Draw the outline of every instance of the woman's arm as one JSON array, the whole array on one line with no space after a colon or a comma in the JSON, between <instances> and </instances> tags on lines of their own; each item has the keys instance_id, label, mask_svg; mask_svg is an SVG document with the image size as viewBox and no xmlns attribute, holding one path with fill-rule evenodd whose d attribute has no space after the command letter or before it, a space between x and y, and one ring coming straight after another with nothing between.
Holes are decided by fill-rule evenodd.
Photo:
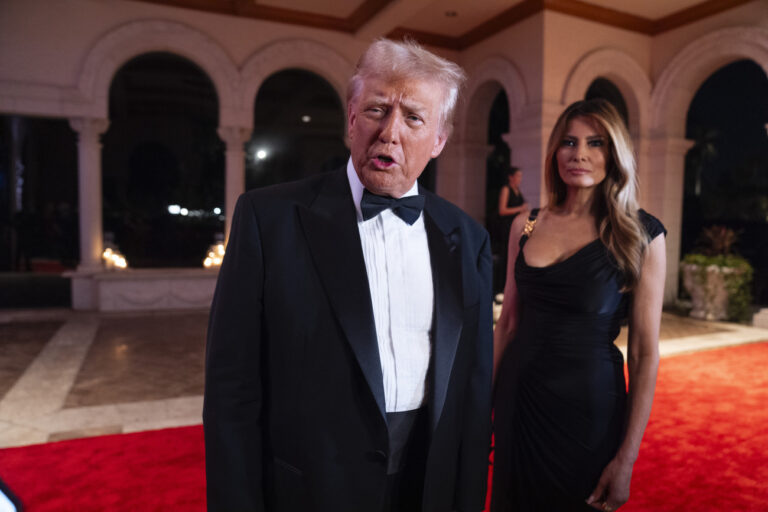
<instances>
[{"instance_id":1,"label":"woman's arm","mask_svg":"<svg viewBox=\"0 0 768 512\"><path fill-rule=\"evenodd\" d=\"M642 437L650 415L659 363L659 353L658 342L666 267L665 246L665 236L658 236L649 244L642 267L640 278L632 301L629 319L628 354L628 420L624 438L614 458L603 471L599 483L587 502L598 510L614 510L625 503L629 497L630 483L633 466L637 458Z\"/></svg>"},{"instance_id":2,"label":"woman's arm","mask_svg":"<svg viewBox=\"0 0 768 512\"><path fill-rule=\"evenodd\" d=\"M505 211L509 196L510 190L509 186L506 185L501 188L499 195L498 206L498 214L501 216L506 215Z\"/></svg>"},{"instance_id":3,"label":"woman's arm","mask_svg":"<svg viewBox=\"0 0 768 512\"><path fill-rule=\"evenodd\" d=\"M493 367L494 383L496 377L498 366L504 351L507 345L514 335L517 327L518 297L514 273L514 266L519 250L519 241L527 218L527 214L516 216L511 226L508 247L507 269L502 310L494 331L494 348Z\"/></svg>"},{"instance_id":4,"label":"woman's arm","mask_svg":"<svg viewBox=\"0 0 768 512\"><path fill-rule=\"evenodd\" d=\"M509 199L510 190L509 186L506 185L502 187L499 195L498 214L501 216L511 215L516 214L528 209L527 203L523 203L522 205L514 207L508 207L507 203Z\"/></svg>"}]
</instances>

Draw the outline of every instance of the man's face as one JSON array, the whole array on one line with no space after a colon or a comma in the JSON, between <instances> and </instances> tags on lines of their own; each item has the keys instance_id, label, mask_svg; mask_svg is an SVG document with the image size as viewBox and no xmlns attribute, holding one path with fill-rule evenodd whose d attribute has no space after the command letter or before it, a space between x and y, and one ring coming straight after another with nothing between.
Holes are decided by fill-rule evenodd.
<instances>
[{"instance_id":1,"label":"man's face","mask_svg":"<svg viewBox=\"0 0 768 512\"><path fill-rule=\"evenodd\" d=\"M442 85L434 81L415 79L394 79L366 78L359 96L348 105L348 131L351 147L351 158L360 180L367 190L376 194L400 197L411 188L431 158L437 157L443 149L447 137L441 128L440 113L444 90Z\"/></svg>"}]
</instances>

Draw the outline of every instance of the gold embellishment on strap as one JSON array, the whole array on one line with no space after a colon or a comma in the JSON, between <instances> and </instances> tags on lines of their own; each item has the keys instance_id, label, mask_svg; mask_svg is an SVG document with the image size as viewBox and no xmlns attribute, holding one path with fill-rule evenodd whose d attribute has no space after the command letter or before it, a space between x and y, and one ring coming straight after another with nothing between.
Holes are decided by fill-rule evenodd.
<instances>
[{"instance_id":1,"label":"gold embellishment on strap","mask_svg":"<svg viewBox=\"0 0 768 512\"><path fill-rule=\"evenodd\" d=\"M537 221L537 218L528 218L526 221L523 232L523 235L528 236L531 234L534 228Z\"/></svg>"}]
</instances>

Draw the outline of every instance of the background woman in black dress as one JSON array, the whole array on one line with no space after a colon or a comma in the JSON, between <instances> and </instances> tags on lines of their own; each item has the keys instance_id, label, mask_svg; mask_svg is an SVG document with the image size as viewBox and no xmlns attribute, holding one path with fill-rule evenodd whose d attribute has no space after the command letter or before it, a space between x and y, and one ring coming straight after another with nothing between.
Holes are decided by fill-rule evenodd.
<instances>
[{"instance_id":1,"label":"background woman in black dress","mask_svg":"<svg viewBox=\"0 0 768 512\"><path fill-rule=\"evenodd\" d=\"M498 202L498 227L496 232L498 237L503 240L501 247L500 268L494 269L494 272L500 274L498 277L494 276L494 283L498 283L499 288L504 286L508 252L507 250L511 225L515 217L520 213L528 210L530 208L524 198L520 188L523 173L518 167L512 166L508 166L505 170L505 183L500 190Z\"/></svg>"},{"instance_id":2,"label":"background woman in black dress","mask_svg":"<svg viewBox=\"0 0 768 512\"><path fill-rule=\"evenodd\" d=\"M520 187L522 180L522 171L517 167L511 166L506 169L506 180L499 193L498 210L499 217L505 221L507 228L511 227L512 220L521 212L527 210L528 206L523 197Z\"/></svg>"},{"instance_id":3,"label":"background woman in black dress","mask_svg":"<svg viewBox=\"0 0 768 512\"><path fill-rule=\"evenodd\" d=\"M598 99L578 102L568 107L558 120L548 143L545 173L549 204L540 211L518 216L511 229L508 270L502 313L495 331L494 367L497 372L495 406L495 449L492 511L613 511L628 500L632 470L651 409L659 360L658 343L665 270L665 229L658 220L637 207L635 163L629 135L618 113L608 102ZM629 387L625 387L622 355L613 343L625 318L629 323L628 353Z\"/></svg>"}]
</instances>

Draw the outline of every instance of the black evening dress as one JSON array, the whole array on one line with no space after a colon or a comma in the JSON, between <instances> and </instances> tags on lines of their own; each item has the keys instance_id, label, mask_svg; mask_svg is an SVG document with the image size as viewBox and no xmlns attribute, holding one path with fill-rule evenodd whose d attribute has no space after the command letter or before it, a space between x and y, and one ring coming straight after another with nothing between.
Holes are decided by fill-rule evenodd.
<instances>
[{"instance_id":1,"label":"black evening dress","mask_svg":"<svg viewBox=\"0 0 768 512\"><path fill-rule=\"evenodd\" d=\"M518 213L507 215L499 216L497 231L497 236L500 241L498 245L498 249L500 256L497 267L494 270L494 290L499 290L503 289L506 278L507 265L508 245L511 226ZM503 186L508 189L509 193L506 206L512 208L522 206L525 202L522 192L516 193L509 185Z\"/></svg>"},{"instance_id":2,"label":"black evening dress","mask_svg":"<svg viewBox=\"0 0 768 512\"><path fill-rule=\"evenodd\" d=\"M513 188L505 184L504 188L508 188L509 192L506 207L511 208L522 206L525 202L522 192L516 193ZM519 214L513 214L509 215L500 216L502 223L502 233L506 241L508 241L509 233L513 220ZM506 253L507 247L506 242L503 248Z\"/></svg>"},{"instance_id":3,"label":"black evening dress","mask_svg":"<svg viewBox=\"0 0 768 512\"><path fill-rule=\"evenodd\" d=\"M613 257L598 238L568 258L546 267L531 267L526 262L523 249L528 237L523 234L514 268L520 306L517 334L506 350L500 365L495 392L495 445L491 511L496 512L544 512L595 511L584 503L594 489L604 468L615 454L621 441L625 418L626 398L623 357L614 342L627 315L630 296L621 292L622 276ZM666 230L658 219L640 209L639 214L650 241Z\"/></svg>"}]
</instances>

